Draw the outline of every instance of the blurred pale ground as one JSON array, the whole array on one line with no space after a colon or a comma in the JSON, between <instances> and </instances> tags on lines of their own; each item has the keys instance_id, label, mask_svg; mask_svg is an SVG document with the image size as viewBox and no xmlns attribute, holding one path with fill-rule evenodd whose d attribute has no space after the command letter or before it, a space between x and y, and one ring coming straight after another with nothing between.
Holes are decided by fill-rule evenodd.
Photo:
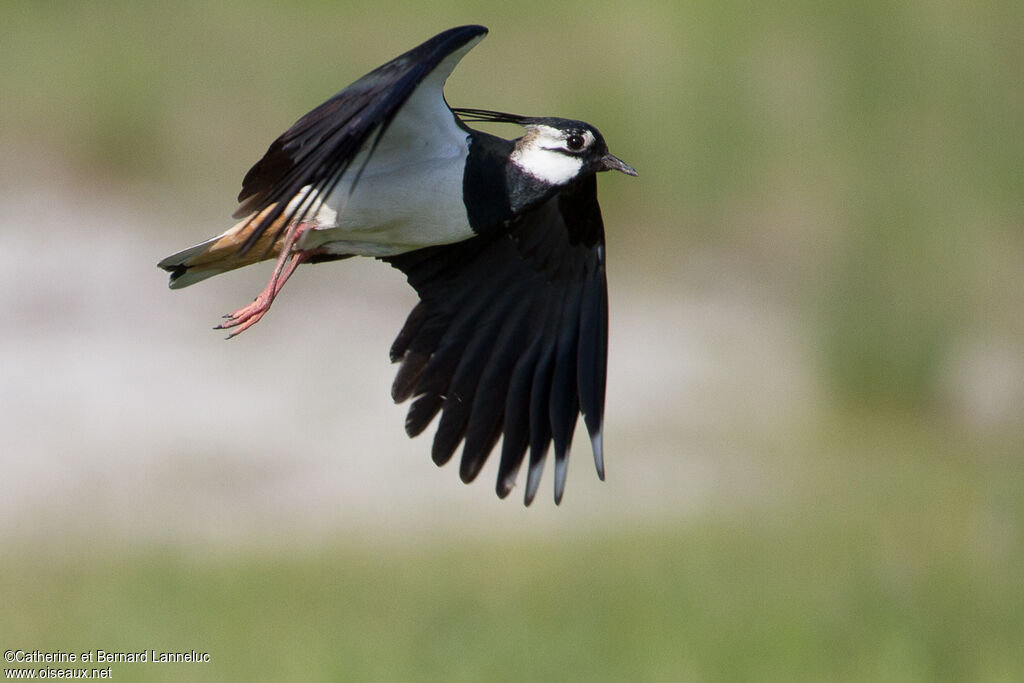
<instances>
[{"instance_id":1,"label":"blurred pale ground","mask_svg":"<svg viewBox=\"0 0 1024 683\"><path fill-rule=\"evenodd\" d=\"M119 680L888 680L1024 680L1024 144L1024 7L1016 2L869 2L843 7L793 1L767 5L741 2L522 3L484 10L469 3L1 3L0 10L0 641L1 649L209 650L210 665L112 665ZM589 119L641 177L601 177L601 196L608 232L613 324L607 416L608 482L597 482L585 438L577 440L564 504L552 505L550 470L533 507L493 496L494 462L471 487L429 461L429 438L405 439L402 408L390 404L387 348L415 299L398 273L366 259L303 269L260 325L229 343L207 328L262 288L268 269L252 268L172 294L156 260L226 228L243 172L294 119L363 73L445 27L482 22L493 32L459 67L446 90L451 104Z\"/></svg>"}]
</instances>

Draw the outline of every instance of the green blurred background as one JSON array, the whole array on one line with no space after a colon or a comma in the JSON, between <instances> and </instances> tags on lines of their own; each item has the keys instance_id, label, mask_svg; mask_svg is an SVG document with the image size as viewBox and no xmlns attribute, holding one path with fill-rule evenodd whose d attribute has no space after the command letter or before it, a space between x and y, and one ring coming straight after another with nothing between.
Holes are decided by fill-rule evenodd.
<instances>
[{"instance_id":1,"label":"green blurred background","mask_svg":"<svg viewBox=\"0 0 1024 683\"><path fill-rule=\"evenodd\" d=\"M466 2L5 2L0 5L0 173L8 199L28 186L87 205L123 202L139 220L129 231L75 236L89 245L124 239L152 244L153 260L226 228L243 173L290 122L354 79L447 26L484 23L492 32L458 67L445 92L453 105L586 119L601 128L613 152L640 170L639 179L601 178L601 195L608 232L614 326L648 303L654 313L612 335L612 359L621 375L673 372L674 310L739 291L739 312L694 314L717 333L701 338L729 347L734 326L749 340L731 365L712 363L702 386L730 385L741 400L704 404L697 387L657 397L662 413L608 411L610 478L638 469L629 510L616 509L614 484L594 487L582 439L563 509L494 499L485 481L470 526L455 513L394 534L396 511L366 496L356 530L321 518L314 531L286 525L265 538L183 534L159 527L127 533L90 520L88 504L74 511L75 525L8 506L0 565L0 644L6 649L194 649L212 652L210 665L112 665L120 680L541 680L1024 681L1024 197L1024 5L1013 1L789 2ZM40 246L25 258L42 263L66 242L28 221L6 222L0 232ZM775 355L757 352L760 336L793 370L764 402L747 372L780 373ZM647 364L615 352L630 345L667 340L669 352ZM28 344L9 327L0 340L11 365ZM31 283L7 278L7 302L31 298ZM453 471L421 485L461 493ZM9 451L5 468L35 455L27 446ZM688 494L694 472L712 482L701 496ZM118 267L78 253L83 270ZM684 418L695 405L712 416L692 424ZM5 406L23 400L7 383ZM424 442L406 450L426 460ZM344 355L333 370L343 384ZM142 286L125 276L116 287ZM157 443L173 459L176 445Z\"/></svg>"}]
</instances>

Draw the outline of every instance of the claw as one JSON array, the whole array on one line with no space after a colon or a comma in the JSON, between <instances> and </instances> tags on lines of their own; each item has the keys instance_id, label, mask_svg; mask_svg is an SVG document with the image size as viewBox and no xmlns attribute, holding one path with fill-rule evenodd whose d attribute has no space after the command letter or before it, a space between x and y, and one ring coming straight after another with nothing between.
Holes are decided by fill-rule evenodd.
<instances>
[{"instance_id":1,"label":"claw","mask_svg":"<svg viewBox=\"0 0 1024 683\"><path fill-rule=\"evenodd\" d=\"M252 303L234 312L225 315L226 322L220 324L214 329L225 329L237 326L255 318L254 322L260 318L269 309L273 299L280 287L276 287L276 291L272 293L268 292L268 296L261 295ZM283 285L283 281L279 284Z\"/></svg>"}]
</instances>

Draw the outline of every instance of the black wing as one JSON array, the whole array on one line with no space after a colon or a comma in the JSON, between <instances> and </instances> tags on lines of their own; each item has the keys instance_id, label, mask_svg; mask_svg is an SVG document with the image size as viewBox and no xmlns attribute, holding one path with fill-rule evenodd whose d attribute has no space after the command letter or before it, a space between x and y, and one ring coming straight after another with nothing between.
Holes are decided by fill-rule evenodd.
<instances>
[{"instance_id":1,"label":"black wing","mask_svg":"<svg viewBox=\"0 0 1024 683\"><path fill-rule=\"evenodd\" d=\"M432 141L438 132L449 133L458 131L458 124L443 100L443 84L459 59L488 32L485 27L469 25L445 31L369 73L303 117L272 143L263 157L246 174L238 199L241 204L234 214L237 219L273 206L266 214L256 214L260 220L243 247L244 252L258 241L263 232L287 211L291 214L280 225L285 226L315 210L342 178L364 146L369 145L364 162L376 151L386 133L391 129L387 144L402 148L405 138L420 136ZM307 185L315 189L294 207L287 206ZM414 93L420 106L406 108Z\"/></svg>"},{"instance_id":2,"label":"black wing","mask_svg":"<svg viewBox=\"0 0 1024 683\"><path fill-rule=\"evenodd\" d=\"M384 259L403 271L421 298L391 348L392 362L402 361L391 392L396 403L414 397L405 424L409 436L420 434L440 411L442 415L433 443L432 456L437 465L445 464L464 439L460 476L467 484L477 475L500 436L503 440L496 490L501 498L509 493L529 447L530 461L525 496L527 506L535 496L549 445L555 443L555 502L563 495L569 447L578 415L584 414L599 477L603 480L602 428L606 373L608 319L603 226L596 194L596 178L590 175L512 222L508 230L450 245L431 247Z\"/></svg>"}]
</instances>

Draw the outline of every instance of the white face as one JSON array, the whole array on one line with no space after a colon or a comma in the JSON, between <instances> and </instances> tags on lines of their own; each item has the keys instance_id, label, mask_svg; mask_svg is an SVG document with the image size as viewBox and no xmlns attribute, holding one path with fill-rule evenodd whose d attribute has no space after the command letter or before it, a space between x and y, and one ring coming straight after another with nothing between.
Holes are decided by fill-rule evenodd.
<instances>
[{"instance_id":1,"label":"white face","mask_svg":"<svg viewBox=\"0 0 1024 683\"><path fill-rule=\"evenodd\" d=\"M550 184L563 185L574 179L582 169L584 162L581 154L594 143L594 134L588 130L583 130L576 136L546 125L537 125L529 128L527 133L517 143L511 159L524 172Z\"/></svg>"}]
</instances>

